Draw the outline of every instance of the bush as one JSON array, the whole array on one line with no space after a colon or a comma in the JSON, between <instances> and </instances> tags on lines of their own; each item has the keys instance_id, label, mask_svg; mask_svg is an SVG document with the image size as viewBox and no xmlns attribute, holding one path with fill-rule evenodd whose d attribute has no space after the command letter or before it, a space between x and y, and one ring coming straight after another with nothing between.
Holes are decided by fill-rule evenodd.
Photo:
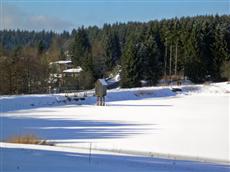
<instances>
[{"instance_id":1,"label":"bush","mask_svg":"<svg viewBox=\"0 0 230 172\"><path fill-rule=\"evenodd\" d=\"M33 144L44 145L48 145L52 146L55 144L49 143L47 141L39 139L37 136L33 135L24 135L22 136L17 136L9 137L11 138L7 139L7 142L11 143L26 144Z\"/></svg>"}]
</instances>

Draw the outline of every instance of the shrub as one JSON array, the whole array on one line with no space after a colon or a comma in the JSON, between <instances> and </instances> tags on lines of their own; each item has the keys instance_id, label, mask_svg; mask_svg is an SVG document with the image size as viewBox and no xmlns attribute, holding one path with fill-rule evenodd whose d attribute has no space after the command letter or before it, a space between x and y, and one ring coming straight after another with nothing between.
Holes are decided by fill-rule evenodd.
<instances>
[{"instance_id":1,"label":"shrub","mask_svg":"<svg viewBox=\"0 0 230 172\"><path fill-rule=\"evenodd\" d=\"M48 145L52 146L55 144L49 143L47 141L39 139L37 136L33 135L23 135L21 136L13 136L8 139L7 138L7 142L11 143L26 144L33 144L44 145Z\"/></svg>"}]
</instances>

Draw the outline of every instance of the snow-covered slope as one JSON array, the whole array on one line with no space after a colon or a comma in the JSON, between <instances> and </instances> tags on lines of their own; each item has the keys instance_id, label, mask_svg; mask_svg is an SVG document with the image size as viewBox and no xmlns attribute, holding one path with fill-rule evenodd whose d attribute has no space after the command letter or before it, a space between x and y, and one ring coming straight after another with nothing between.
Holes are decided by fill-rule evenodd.
<instances>
[{"instance_id":1,"label":"snow-covered slope","mask_svg":"<svg viewBox=\"0 0 230 172\"><path fill-rule=\"evenodd\" d=\"M178 95L178 94L183 95L195 95L193 94L200 95L228 95L230 92L230 85L226 82L221 83L217 83L208 85L189 85L175 86L153 87L134 88L130 89L117 89L109 90L106 99L107 102L116 101L135 100L139 100L149 98L170 97ZM43 107L61 106L66 105L85 105L83 104L91 105L95 104L96 98L91 96L83 100L68 100L65 96L65 94L48 94L46 95L36 95L4 96L0 96L0 112L14 111L16 110L31 109ZM176 93L172 91L172 88L181 88L183 92L178 92Z\"/></svg>"},{"instance_id":2,"label":"snow-covered slope","mask_svg":"<svg viewBox=\"0 0 230 172\"><path fill-rule=\"evenodd\" d=\"M0 96L0 112L14 111L17 110L28 109L32 109L42 107L52 106L63 105L67 103L68 102L66 98L62 95L50 95L46 94L48 95L29 95L11 96Z\"/></svg>"},{"instance_id":3,"label":"snow-covered slope","mask_svg":"<svg viewBox=\"0 0 230 172\"><path fill-rule=\"evenodd\" d=\"M220 162L230 162L229 149L230 138L229 131L229 103L230 95L229 91L230 84L224 83L218 83L207 85L192 85L180 86L182 92L175 93L171 91L171 87L156 87L125 89L117 89L109 91L106 100L107 106L103 107L95 106L95 97L89 97L85 100L80 101L69 101L62 95L50 95L10 96L0 97L0 103L1 135L0 139L4 140L13 135L31 134L35 134L42 138L50 140L61 146L88 148L91 142L93 150L104 150L112 152L120 152L142 156L148 156L200 160Z\"/></svg>"},{"instance_id":4,"label":"snow-covered slope","mask_svg":"<svg viewBox=\"0 0 230 172\"><path fill-rule=\"evenodd\" d=\"M12 144L0 143L2 148L1 151L1 157L4 159L1 159L0 170L3 172L9 171L11 172L22 171L31 172L29 171L44 172L77 172L75 171L84 172L151 172L164 172L168 171L173 172L218 172L228 172L230 169L228 166L187 161L181 161L162 159L153 158L149 157L137 156L133 156L118 154L110 154L106 152L97 151L93 151L90 157L89 150L85 150L73 148L53 147L48 146L26 145L18 145Z\"/></svg>"}]
</instances>

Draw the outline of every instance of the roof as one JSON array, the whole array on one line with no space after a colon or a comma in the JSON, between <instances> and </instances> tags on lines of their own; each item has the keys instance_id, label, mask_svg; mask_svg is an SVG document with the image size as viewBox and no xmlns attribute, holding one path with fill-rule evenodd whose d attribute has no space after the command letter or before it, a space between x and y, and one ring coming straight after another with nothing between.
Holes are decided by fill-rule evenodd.
<instances>
[{"instance_id":1,"label":"roof","mask_svg":"<svg viewBox=\"0 0 230 172\"><path fill-rule=\"evenodd\" d=\"M52 62L49 64L68 64L73 62L70 60L61 60L59 61Z\"/></svg>"},{"instance_id":2,"label":"roof","mask_svg":"<svg viewBox=\"0 0 230 172\"><path fill-rule=\"evenodd\" d=\"M102 85L107 86L108 85L106 81L104 80L106 79L98 79L98 80Z\"/></svg>"},{"instance_id":3,"label":"roof","mask_svg":"<svg viewBox=\"0 0 230 172\"><path fill-rule=\"evenodd\" d=\"M63 73L79 73L83 70L82 69L79 65L77 68L73 68L69 69L63 71Z\"/></svg>"}]
</instances>

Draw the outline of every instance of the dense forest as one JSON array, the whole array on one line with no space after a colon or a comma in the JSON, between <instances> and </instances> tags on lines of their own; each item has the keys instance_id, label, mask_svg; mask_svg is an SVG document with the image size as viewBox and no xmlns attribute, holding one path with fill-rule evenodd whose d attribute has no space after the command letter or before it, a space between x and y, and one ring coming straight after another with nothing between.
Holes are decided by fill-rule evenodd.
<instances>
[{"instance_id":1,"label":"dense forest","mask_svg":"<svg viewBox=\"0 0 230 172\"><path fill-rule=\"evenodd\" d=\"M97 78L108 77L114 70L119 69L121 72L121 79L120 86L126 88L141 86L141 81L147 81L149 85L155 85L162 79L172 80L186 77L195 83L201 83L207 81L222 81L230 79L230 15L219 16L205 16L187 17L150 21L145 23L137 22L106 24L101 28L94 26L86 28L82 27L75 29L70 33L66 31L59 33L43 31L39 32L32 31L12 30L0 30L0 94L44 93L48 90L50 71L49 63L54 61L67 59L66 54L67 51L74 65L75 66L81 66L83 70L79 78L84 89L90 89L94 87L94 83Z\"/></svg>"}]
</instances>

